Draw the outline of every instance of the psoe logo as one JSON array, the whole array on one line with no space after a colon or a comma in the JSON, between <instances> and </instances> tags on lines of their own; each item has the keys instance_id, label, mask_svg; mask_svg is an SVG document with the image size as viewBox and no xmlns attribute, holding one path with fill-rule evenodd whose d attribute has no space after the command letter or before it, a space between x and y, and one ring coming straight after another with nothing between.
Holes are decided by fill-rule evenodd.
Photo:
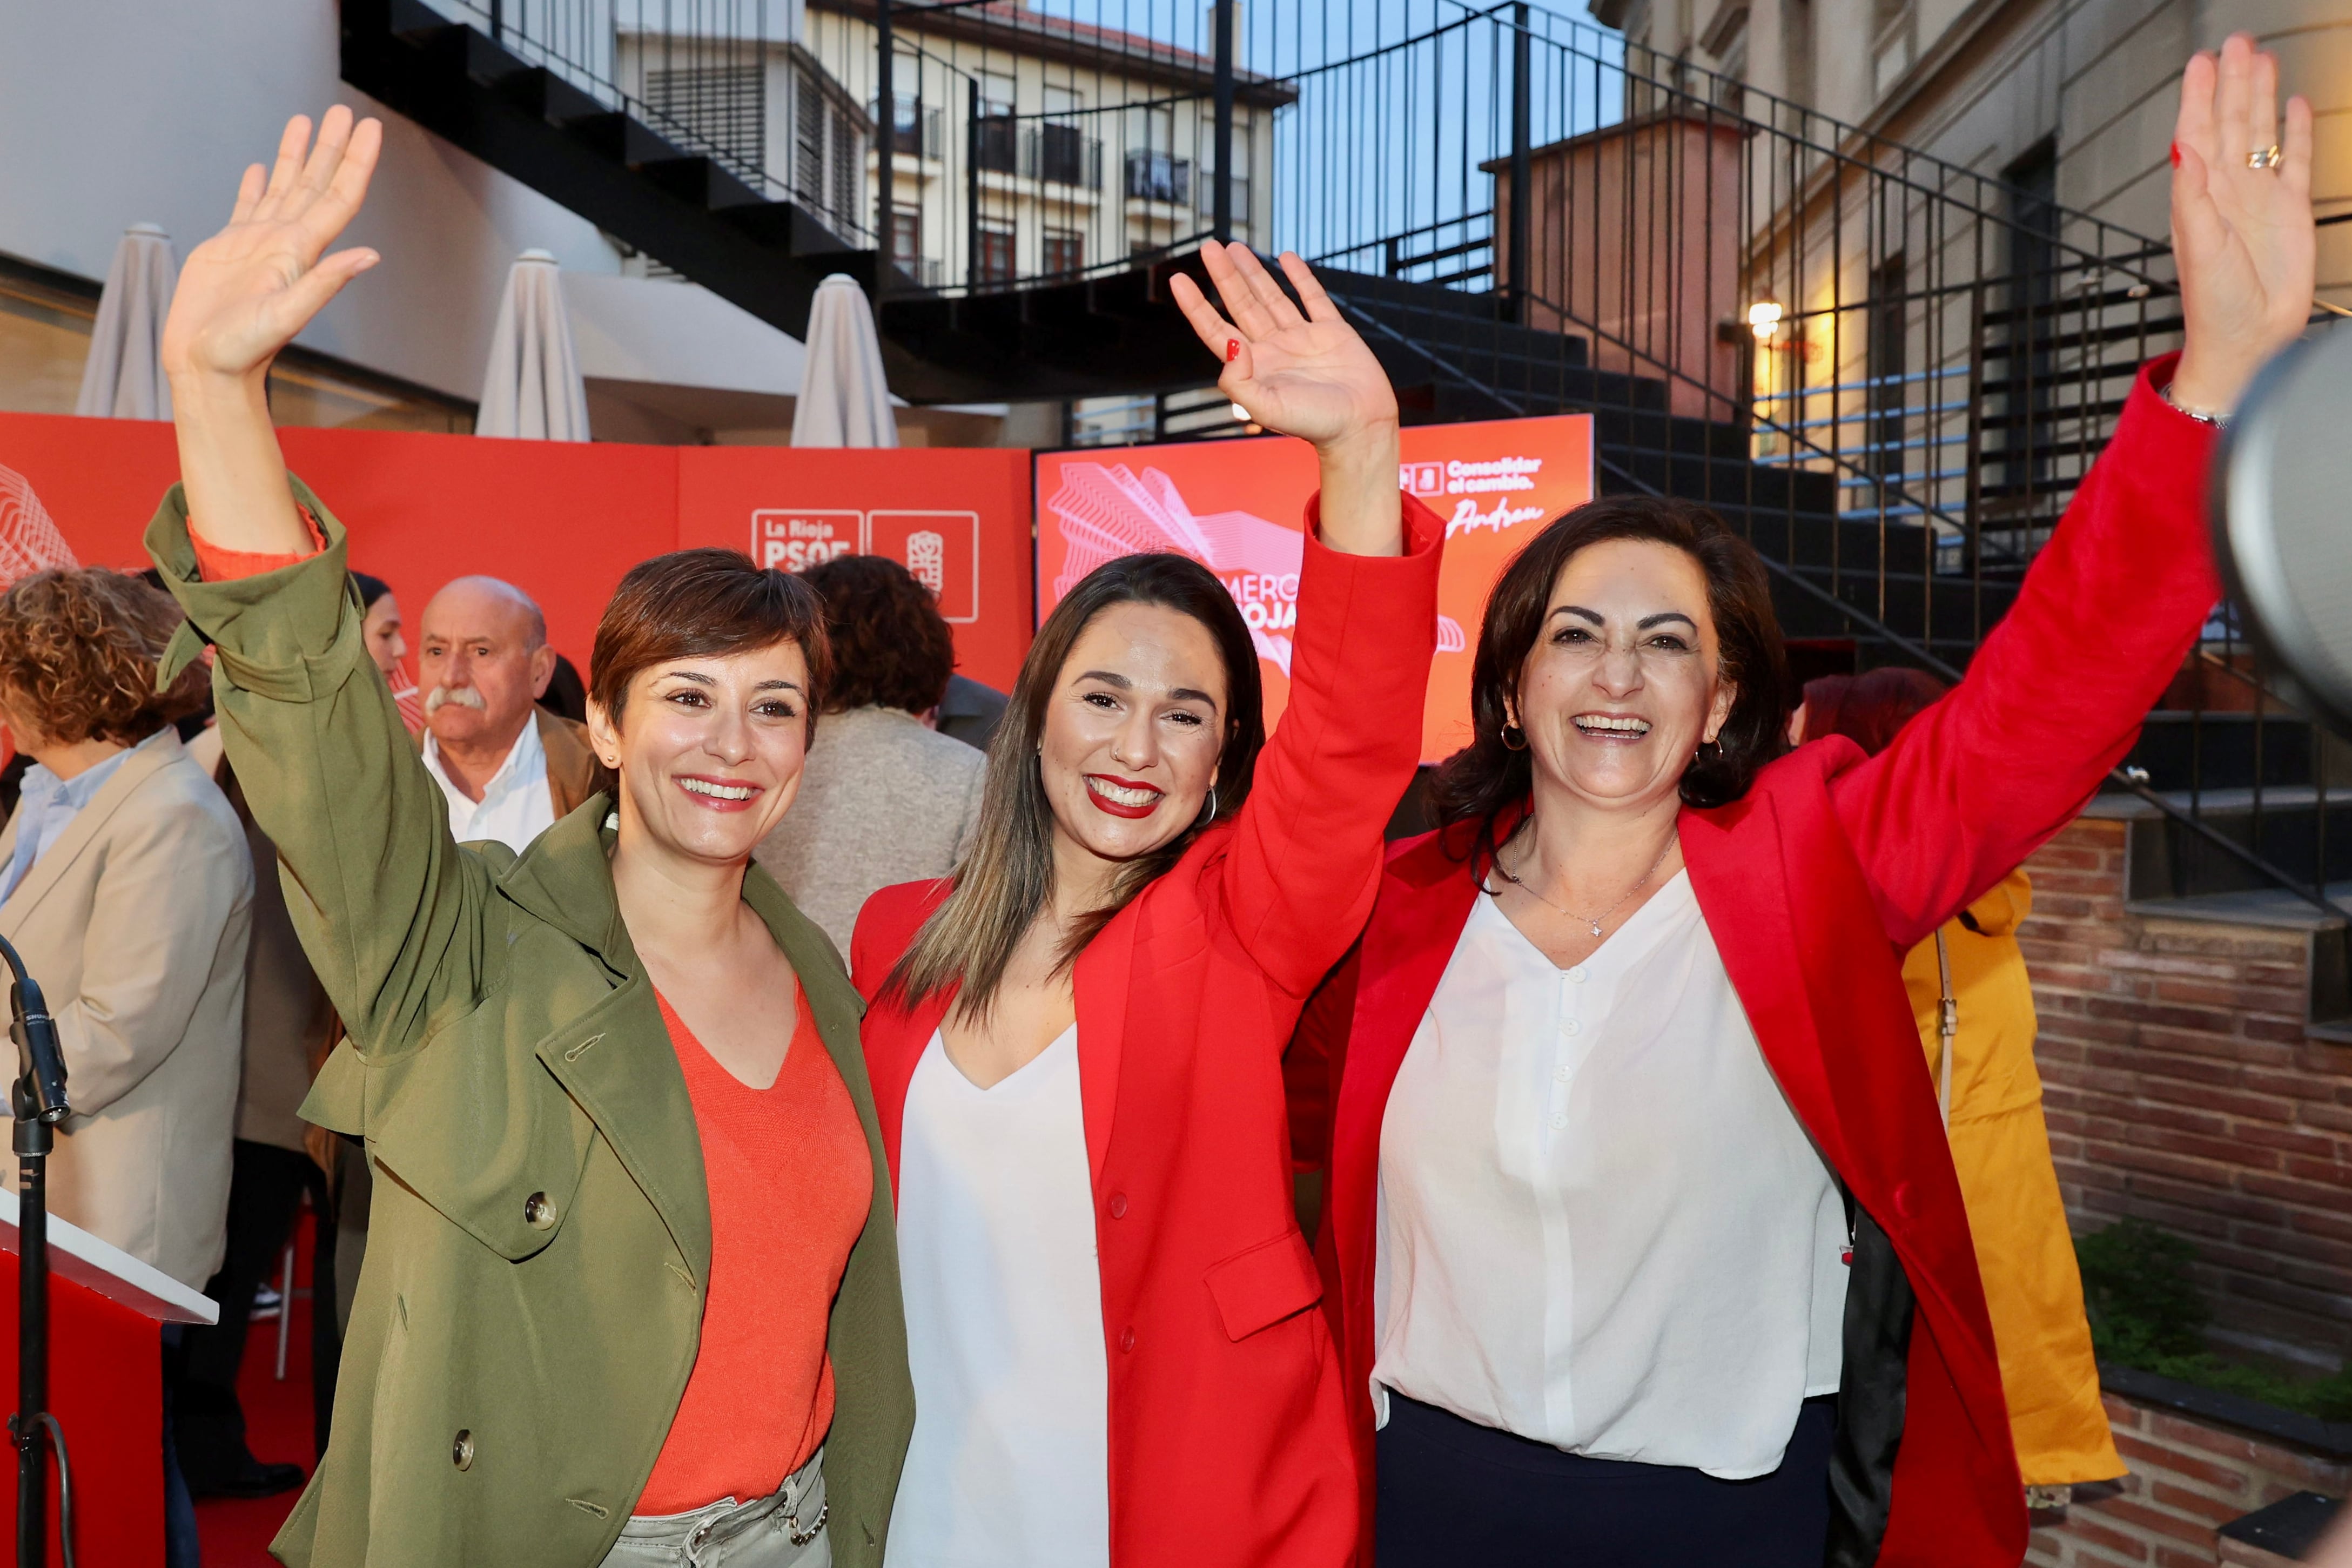
<instances>
[{"instance_id":1,"label":"psoe logo","mask_svg":"<svg viewBox=\"0 0 2352 1568\"><path fill-rule=\"evenodd\" d=\"M860 510L771 508L751 513L751 557L762 567L794 571L860 550L864 519Z\"/></svg>"}]
</instances>

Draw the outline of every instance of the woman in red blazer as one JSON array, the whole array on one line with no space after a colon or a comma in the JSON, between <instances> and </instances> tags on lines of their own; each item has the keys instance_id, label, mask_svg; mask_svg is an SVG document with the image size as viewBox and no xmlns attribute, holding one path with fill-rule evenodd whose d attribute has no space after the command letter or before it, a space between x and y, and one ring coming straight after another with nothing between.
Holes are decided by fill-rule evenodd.
<instances>
[{"instance_id":1,"label":"woman in red blazer","mask_svg":"<svg viewBox=\"0 0 2352 1568\"><path fill-rule=\"evenodd\" d=\"M1958 1191L1898 969L1900 956L2066 823L2120 760L2220 595L2202 515L2213 429L2263 360L2304 327L2313 293L2308 109L2292 103L2278 168L2274 68L2241 36L2186 71L2172 203L2187 348L2143 371L2105 453L1964 681L1874 758L1833 737L1777 759L1783 680L1759 570L1718 522L1679 503L1602 501L1555 522L1508 569L1489 600L1473 682L1477 739L1440 775L1441 831L1394 847L1360 947L1307 1012L1297 1057L1329 1063L1330 1170L1318 1250L1360 1453L1367 1535L1383 1563L2000 1565L2020 1562L2028 1533L1993 1344Z\"/></svg>"},{"instance_id":2,"label":"woman in red blazer","mask_svg":"<svg viewBox=\"0 0 2352 1568\"><path fill-rule=\"evenodd\" d=\"M1100 567L1069 592L1040 630L992 745L977 838L951 881L885 888L864 906L853 942L853 975L871 1000L863 1032L895 1186L919 1423L888 1538L889 1562L934 1568L1345 1563L1355 1550L1357 1483L1334 1345L1317 1303L1322 1284L1293 1213L1280 1060L1304 999L1361 929L1380 872L1383 825L1412 774L1433 635L1442 522L1399 490L1395 403L1381 368L1296 257L1283 258L1305 316L1244 248L1202 247L1233 326L1180 277L1174 287L1202 339L1227 361L1221 387L1260 423L1314 442L1322 475L1298 575L1287 712L1262 752L1257 653L1231 594L1206 568L1181 555L1129 556Z\"/></svg>"}]
</instances>

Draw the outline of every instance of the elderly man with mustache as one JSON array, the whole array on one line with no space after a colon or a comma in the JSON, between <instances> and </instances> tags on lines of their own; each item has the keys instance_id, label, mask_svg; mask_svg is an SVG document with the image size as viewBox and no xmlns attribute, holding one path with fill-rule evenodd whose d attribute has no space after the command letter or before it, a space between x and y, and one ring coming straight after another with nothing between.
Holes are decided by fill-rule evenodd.
<instances>
[{"instance_id":1,"label":"elderly man with mustache","mask_svg":"<svg viewBox=\"0 0 2352 1568\"><path fill-rule=\"evenodd\" d=\"M446 798L452 833L459 841L497 841L520 852L542 831L593 792L595 768L582 727L536 706L555 669L555 653L547 643L544 616L536 603L515 587L495 578L459 578L443 588L425 608L420 631L420 677L426 727L422 741L424 762Z\"/></svg>"}]
</instances>

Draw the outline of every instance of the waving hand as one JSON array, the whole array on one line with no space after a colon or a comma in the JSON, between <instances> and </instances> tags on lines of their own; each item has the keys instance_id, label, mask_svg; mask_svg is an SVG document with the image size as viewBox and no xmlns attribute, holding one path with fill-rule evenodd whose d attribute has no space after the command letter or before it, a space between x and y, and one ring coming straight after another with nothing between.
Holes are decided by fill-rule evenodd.
<instances>
[{"instance_id":1,"label":"waving hand","mask_svg":"<svg viewBox=\"0 0 2352 1568\"><path fill-rule=\"evenodd\" d=\"M269 553L300 553L310 537L296 513L267 406L266 378L274 357L352 278L377 263L378 254L363 247L323 254L361 206L382 145L382 125L338 105L322 117L315 147L307 116L289 120L271 172L254 164L243 176L229 225L192 251L182 269L162 339L163 365L172 382L182 474L191 510L207 539L226 549Z\"/></svg>"},{"instance_id":2,"label":"waving hand","mask_svg":"<svg viewBox=\"0 0 2352 1568\"><path fill-rule=\"evenodd\" d=\"M1229 323L1190 278L1180 274L1171 280L1171 292L1201 340L1225 363L1219 388L1262 426L1307 440L1317 447L1323 484L1323 538L1334 548L1360 554L1398 554L1403 548L1399 497L1398 411L1393 390L1381 365L1300 258L1286 252L1280 262L1306 308L1295 305L1247 246L1207 241L1202 257L1233 320Z\"/></svg>"},{"instance_id":3,"label":"waving hand","mask_svg":"<svg viewBox=\"0 0 2352 1568\"><path fill-rule=\"evenodd\" d=\"M2279 112L2276 61L2242 33L2228 37L2219 56L2200 53L2185 68L2175 141L2171 223L2186 326L2186 346L2172 388L2177 402L2217 416L2231 412L2259 365L2304 330L2314 299L2315 238L2311 205L2312 114L2306 100L2295 96Z\"/></svg>"}]
</instances>

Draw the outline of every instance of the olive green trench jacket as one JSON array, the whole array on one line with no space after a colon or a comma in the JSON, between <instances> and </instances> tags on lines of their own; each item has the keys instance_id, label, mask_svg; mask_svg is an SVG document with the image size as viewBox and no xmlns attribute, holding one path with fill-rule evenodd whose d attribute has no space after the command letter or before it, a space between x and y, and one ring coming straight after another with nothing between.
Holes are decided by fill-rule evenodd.
<instances>
[{"instance_id":1,"label":"olive green trench jacket","mask_svg":"<svg viewBox=\"0 0 2352 1568\"><path fill-rule=\"evenodd\" d=\"M217 646L215 689L226 747L260 827L278 847L289 914L348 1031L303 1106L307 1119L362 1139L377 1176L369 1244L342 1357L331 1448L272 1548L282 1563L342 1568L594 1568L614 1542L654 1466L695 1361L712 1246L706 1180L693 1110L652 989L618 915L600 794L558 822L523 853L453 842L445 810L362 644L343 530L297 480L329 541L323 553L262 577L199 582L179 488L170 491L146 535L150 552L191 619L165 660L167 677L207 641ZM858 1037L860 1005L827 938L754 866L742 891L791 962L866 1131L876 1199L836 1295L828 1336L838 1403L824 1457L835 1563L877 1568L913 1416L887 1168Z\"/></svg>"}]
</instances>

